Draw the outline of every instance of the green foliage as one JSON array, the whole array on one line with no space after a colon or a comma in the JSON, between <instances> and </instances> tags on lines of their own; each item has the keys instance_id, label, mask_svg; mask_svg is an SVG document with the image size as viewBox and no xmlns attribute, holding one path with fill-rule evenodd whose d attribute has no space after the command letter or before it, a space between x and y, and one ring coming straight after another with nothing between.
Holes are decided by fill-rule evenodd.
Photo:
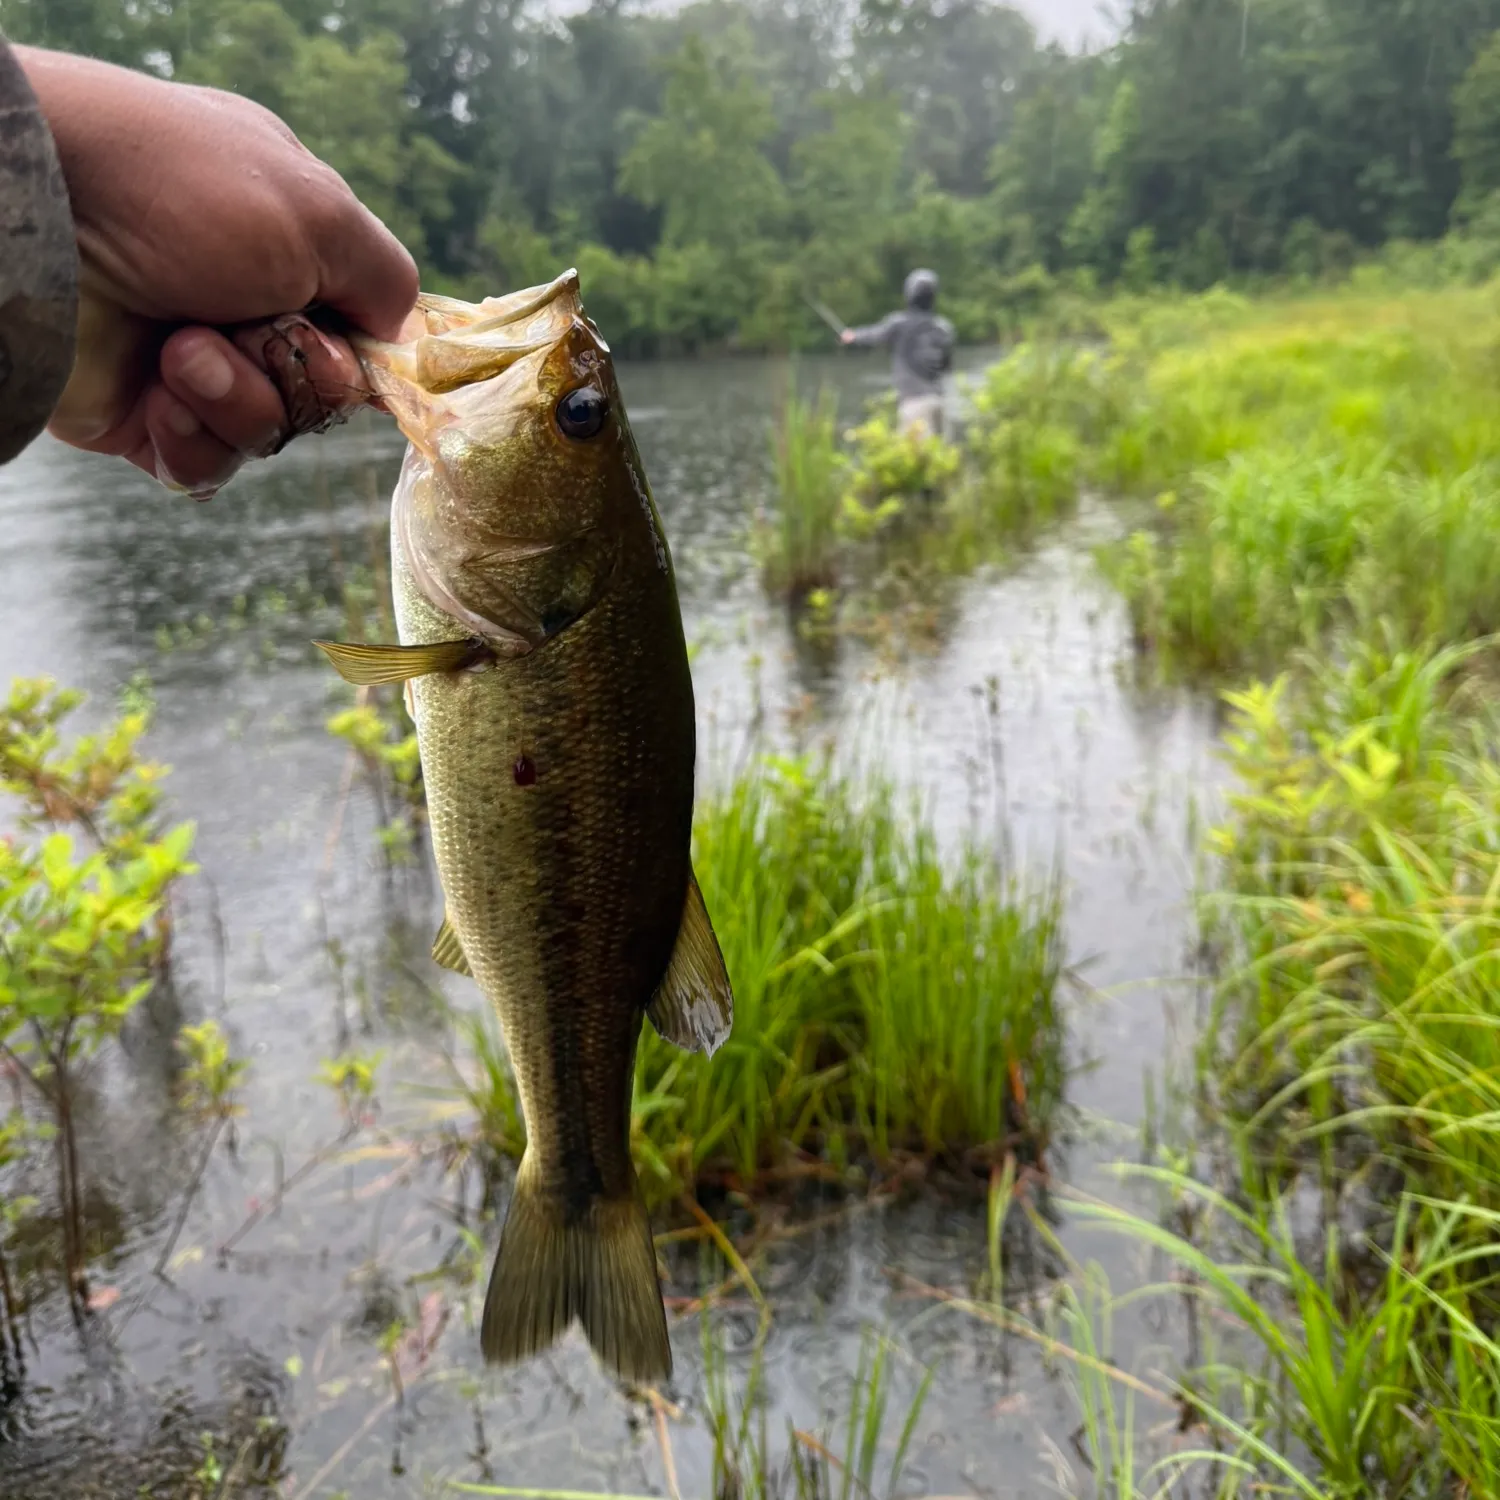
<instances>
[{"instance_id":1,"label":"green foliage","mask_svg":"<svg viewBox=\"0 0 1500 1500\"><path fill-rule=\"evenodd\" d=\"M912 264L932 264L946 280L945 305L966 340L1016 330L1041 288L1055 305L1101 286L1207 288L1222 279L1282 274L1317 280L1345 275L1356 258L1397 240L1396 261L1468 276L1494 267L1500 244L1487 204L1496 178L1495 43L1500 0L1448 0L1372 8L1367 0L1141 1L1110 51L1078 57L1041 44L1019 11L996 0L954 6L934 0L698 0L670 13L597 1L568 16L461 0L171 0L126 7L92 0L5 0L6 34L236 90L273 108L385 218L420 258L428 287L487 294L577 263L605 333L619 350L824 344L828 335L801 300L809 286L853 322L887 310ZM1464 233L1433 250L1452 220Z\"/></svg>"},{"instance_id":2,"label":"green foliage","mask_svg":"<svg viewBox=\"0 0 1500 1500\"><path fill-rule=\"evenodd\" d=\"M968 443L979 469L979 504L989 533L1003 535L1044 523L1071 507L1086 476L1086 446L1097 439L1114 408L1113 366L1098 354L1068 346L1027 343L991 368L974 393L974 409Z\"/></svg>"},{"instance_id":3,"label":"green foliage","mask_svg":"<svg viewBox=\"0 0 1500 1500\"><path fill-rule=\"evenodd\" d=\"M380 821L378 837L386 857L394 863L410 858L425 818L425 798L417 736L409 722L399 693L389 694L366 688L357 692L355 705L332 716L325 727L331 735L346 742L364 769L366 779L376 799Z\"/></svg>"},{"instance_id":4,"label":"green foliage","mask_svg":"<svg viewBox=\"0 0 1500 1500\"><path fill-rule=\"evenodd\" d=\"M1289 1203L1275 1196L1255 1198L1248 1208L1178 1172L1148 1168L1133 1174L1194 1205L1194 1233L1184 1235L1104 1203L1076 1203L1084 1222L1113 1230L1167 1258L1194 1300L1210 1311L1207 1357L1171 1394L1215 1435L1213 1447L1164 1459L1153 1472L1159 1478L1196 1463L1223 1467L1224 1494L1280 1493L1321 1500L1492 1493L1499 1348L1474 1316L1488 1298L1465 1244L1493 1230L1494 1218L1470 1205L1404 1197L1396 1204L1388 1242L1360 1278L1350 1274L1350 1261L1360 1250L1330 1226L1312 1257L1294 1232ZM1099 1408L1114 1412L1108 1366L1083 1384L1092 1398L1084 1422L1097 1435ZM1091 1442L1127 1470L1133 1459L1128 1432L1124 1444ZM1215 1324L1234 1327L1233 1337L1214 1336Z\"/></svg>"},{"instance_id":5,"label":"green foliage","mask_svg":"<svg viewBox=\"0 0 1500 1500\"><path fill-rule=\"evenodd\" d=\"M180 1084L184 1106L205 1121L227 1121L244 1113L237 1097L249 1068L248 1060L235 1058L231 1053L229 1039L215 1021L210 1020L194 1025L183 1025L176 1044L185 1061Z\"/></svg>"},{"instance_id":6,"label":"green foliage","mask_svg":"<svg viewBox=\"0 0 1500 1500\"><path fill-rule=\"evenodd\" d=\"M1139 640L1179 665L1213 670L1278 663L1296 646L1316 644L1334 627L1390 619L1408 639L1462 640L1500 627L1493 580L1500 565L1500 520L1494 480L1500 430L1486 390L1493 375L1494 295L1465 291L1381 301L1358 296L1237 313L1204 330L1140 322L1116 346L1115 407L1090 447L1089 466L1104 484L1156 493L1157 521L1106 552L1106 568L1126 596Z\"/></svg>"},{"instance_id":7,"label":"green foliage","mask_svg":"<svg viewBox=\"0 0 1500 1500\"><path fill-rule=\"evenodd\" d=\"M15 799L23 833L0 841L0 1049L45 1106L56 1129L59 1203L63 1219L65 1262L74 1293L82 1287L84 1257L81 1194L73 1118L73 1096L79 1071L99 1054L151 988L167 960L167 900L174 881L196 868L188 861L194 830L187 823L160 834L157 823L163 768L141 758L138 743L148 724L144 711L131 712L97 732L64 744L60 725L83 699L44 680L17 680L0 712L0 787Z\"/></svg>"},{"instance_id":8,"label":"green foliage","mask_svg":"<svg viewBox=\"0 0 1500 1500\"><path fill-rule=\"evenodd\" d=\"M1453 153L1462 171L1462 189L1459 201L1460 212L1472 215L1482 202L1500 189L1500 32L1496 32L1475 56L1454 95L1454 132Z\"/></svg>"},{"instance_id":9,"label":"green foliage","mask_svg":"<svg viewBox=\"0 0 1500 1500\"><path fill-rule=\"evenodd\" d=\"M945 862L923 822L903 816L890 789L878 781L860 788L816 762L760 759L725 792L700 807L695 836L695 865L735 989L735 1024L730 1038L712 1059L682 1052L643 1027L634 1093L633 1147L643 1186L651 1198L666 1201L707 1180L749 1183L770 1179L799 1152L813 1152L837 1168L857 1159L886 1163L901 1153L986 1165L1010 1150L1039 1153L1061 1102L1064 1070L1063 1025L1057 994L1062 962L1057 888L1025 889L976 852ZM512 1084L498 1048L489 1045L478 1095L506 1153L521 1146Z\"/></svg>"},{"instance_id":10,"label":"green foliage","mask_svg":"<svg viewBox=\"0 0 1500 1500\"><path fill-rule=\"evenodd\" d=\"M837 441L837 398L831 390L821 390L815 404L800 397L790 381L779 427L772 436L777 489L775 519L762 525L755 541L768 587L794 596L837 582L837 548L838 508L848 462L839 451Z\"/></svg>"},{"instance_id":11,"label":"green foliage","mask_svg":"<svg viewBox=\"0 0 1500 1500\"><path fill-rule=\"evenodd\" d=\"M107 1040L148 990L166 949L165 899L173 881L196 868L188 860L194 830L183 824L157 838L155 826L163 768L141 759L136 746L147 725L144 713L128 714L103 730L63 745L59 724L83 700L42 680L18 680L0 714L0 787L19 800L22 822L38 836L0 840L0 923L6 934L0 949L0 1045L13 1053L38 1082L48 1082Z\"/></svg>"},{"instance_id":12,"label":"green foliage","mask_svg":"<svg viewBox=\"0 0 1500 1500\"><path fill-rule=\"evenodd\" d=\"M890 1341L867 1329L862 1333L859 1359L848 1395L843 1440L832 1430L815 1440L788 1422L786 1453L778 1460L772 1453L765 1422L763 1369L758 1352L738 1401L731 1396L722 1352L708 1318L703 1323L707 1418L713 1435L712 1494L755 1500L870 1500L898 1495L902 1472L933 1378L926 1370L907 1404L900 1431L891 1434L889 1416L897 1353Z\"/></svg>"},{"instance_id":13,"label":"green foliage","mask_svg":"<svg viewBox=\"0 0 1500 1500\"><path fill-rule=\"evenodd\" d=\"M1233 714L1224 745L1235 777L1227 821L1211 835L1225 889L1205 902L1206 927L1224 958L1224 975L1202 1033L1200 1072L1204 1102L1226 1146L1235 1188L1222 1194L1177 1172L1153 1171L1182 1233L1091 1203L1078 1210L1163 1252L1238 1332L1190 1375L1184 1391L1209 1425L1238 1436L1238 1462L1310 1498L1490 1493L1500 1410L1500 1304L1493 1293L1493 1240L1500 1217L1500 1160L1493 1123L1500 1114L1500 1028L1492 1001L1500 982L1500 778L1494 768L1493 641L1405 650L1389 635L1341 641L1331 661L1226 695ZM1304 1209L1316 1215L1310 1255Z\"/></svg>"},{"instance_id":14,"label":"green foliage","mask_svg":"<svg viewBox=\"0 0 1500 1500\"><path fill-rule=\"evenodd\" d=\"M375 1104L378 1069L384 1055L383 1050L370 1053L347 1052L335 1058L325 1059L319 1065L317 1078L337 1096L345 1121L346 1130L351 1134L368 1120Z\"/></svg>"},{"instance_id":15,"label":"green foliage","mask_svg":"<svg viewBox=\"0 0 1500 1500\"><path fill-rule=\"evenodd\" d=\"M799 398L791 387L773 440L778 493L774 519L760 523L754 539L767 587L809 603L829 600L828 588L851 577L844 543L866 540L892 528L903 517L937 518L943 501L959 482L963 456L959 448L939 437L919 438L896 427L894 398L872 401L865 421L844 433L845 448L840 448L835 393L824 389L815 404Z\"/></svg>"},{"instance_id":16,"label":"green foliage","mask_svg":"<svg viewBox=\"0 0 1500 1500\"><path fill-rule=\"evenodd\" d=\"M890 398L874 403L865 421L845 434L852 453L839 522L852 536L866 536L909 511L914 504L937 505L959 478L962 456L956 446L937 436L920 437L897 427L895 401Z\"/></svg>"},{"instance_id":17,"label":"green foliage","mask_svg":"<svg viewBox=\"0 0 1500 1500\"><path fill-rule=\"evenodd\" d=\"M1248 1110L1295 1161L1299 1142L1329 1168L1349 1150L1398 1163L1435 1196L1464 1196L1500 1208L1500 1151L1490 1124L1500 1103L1500 1035L1492 1005L1500 970L1500 789L1490 752L1497 723L1482 697L1464 691L1465 711L1451 701L1460 672L1480 648L1408 651L1365 645L1354 649L1347 669L1326 669L1301 687L1282 682L1232 696L1235 718L1227 749L1240 780L1232 821L1215 836L1233 893L1221 916L1235 952L1254 968L1233 970L1221 997L1220 1043L1231 1051L1214 1064L1228 1101Z\"/></svg>"}]
</instances>

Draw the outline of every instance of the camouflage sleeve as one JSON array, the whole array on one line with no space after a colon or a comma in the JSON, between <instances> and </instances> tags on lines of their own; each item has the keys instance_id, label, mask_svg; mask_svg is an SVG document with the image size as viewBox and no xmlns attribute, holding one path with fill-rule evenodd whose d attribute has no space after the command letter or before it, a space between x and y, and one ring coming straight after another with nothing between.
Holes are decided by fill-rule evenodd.
<instances>
[{"instance_id":1,"label":"camouflage sleeve","mask_svg":"<svg viewBox=\"0 0 1500 1500\"><path fill-rule=\"evenodd\" d=\"M8 462L40 434L61 396L73 364L76 343L78 263L74 226L67 192L50 131L23 70L5 38L0 35L0 464Z\"/></svg>"},{"instance_id":2,"label":"camouflage sleeve","mask_svg":"<svg viewBox=\"0 0 1500 1500\"><path fill-rule=\"evenodd\" d=\"M853 336L851 342L858 346L873 346L885 344L891 339L901 318L901 313L892 313L878 323L850 329Z\"/></svg>"}]
</instances>

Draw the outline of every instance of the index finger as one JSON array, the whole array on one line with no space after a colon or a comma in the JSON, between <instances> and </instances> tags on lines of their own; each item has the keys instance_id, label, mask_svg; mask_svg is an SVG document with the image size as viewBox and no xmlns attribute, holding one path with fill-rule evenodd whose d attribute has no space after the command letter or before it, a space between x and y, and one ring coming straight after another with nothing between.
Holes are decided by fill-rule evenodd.
<instances>
[{"instance_id":1,"label":"index finger","mask_svg":"<svg viewBox=\"0 0 1500 1500\"><path fill-rule=\"evenodd\" d=\"M412 256L386 226L341 183L335 202L313 227L313 250L319 273L317 300L337 310L359 328L378 339L398 339L403 323L415 304L419 288L418 270Z\"/></svg>"}]
</instances>

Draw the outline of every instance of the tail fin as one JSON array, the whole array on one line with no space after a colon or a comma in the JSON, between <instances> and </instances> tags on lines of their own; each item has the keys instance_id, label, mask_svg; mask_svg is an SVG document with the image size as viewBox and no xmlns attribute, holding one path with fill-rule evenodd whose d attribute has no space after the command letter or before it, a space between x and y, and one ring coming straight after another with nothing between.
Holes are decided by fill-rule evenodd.
<instances>
[{"instance_id":1,"label":"tail fin","mask_svg":"<svg viewBox=\"0 0 1500 1500\"><path fill-rule=\"evenodd\" d=\"M488 1289L481 1328L481 1351L491 1363L512 1363L549 1348L577 1318L598 1358L621 1378L643 1382L664 1379L671 1374L671 1352L650 1224L644 1207L637 1199L595 1200L578 1222L567 1224L563 1207L528 1173L522 1161Z\"/></svg>"}]
</instances>

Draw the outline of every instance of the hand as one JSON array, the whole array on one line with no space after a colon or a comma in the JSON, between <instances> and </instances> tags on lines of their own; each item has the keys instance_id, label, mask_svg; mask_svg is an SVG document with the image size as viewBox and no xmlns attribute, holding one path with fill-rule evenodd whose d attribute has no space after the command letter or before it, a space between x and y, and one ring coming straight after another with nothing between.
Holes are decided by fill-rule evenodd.
<instances>
[{"instance_id":1,"label":"hand","mask_svg":"<svg viewBox=\"0 0 1500 1500\"><path fill-rule=\"evenodd\" d=\"M851 329L846 328L839 335L841 344L846 345L852 345L855 341L855 332Z\"/></svg>"},{"instance_id":2,"label":"hand","mask_svg":"<svg viewBox=\"0 0 1500 1500\"><path fill-rule=\"evenodd\" d=\"M248 458L275 450L295 428L267 369L265 328L229 337L218 329L275 318L319 301L375 337L396 338L416 299L417 273L413 260L332 169L310 154L274 114L236 95L161 80L92 60L21 47L15 49L51 127L71 196L80 253L80 342L74 374L49 426L56 436L82 449L120 455L173 487L207 498ZM320 333L302 320L290 337L303 348L306 375L334 415L368 400L356 357L344 339Z\"/></svg>"}]
</instances>

